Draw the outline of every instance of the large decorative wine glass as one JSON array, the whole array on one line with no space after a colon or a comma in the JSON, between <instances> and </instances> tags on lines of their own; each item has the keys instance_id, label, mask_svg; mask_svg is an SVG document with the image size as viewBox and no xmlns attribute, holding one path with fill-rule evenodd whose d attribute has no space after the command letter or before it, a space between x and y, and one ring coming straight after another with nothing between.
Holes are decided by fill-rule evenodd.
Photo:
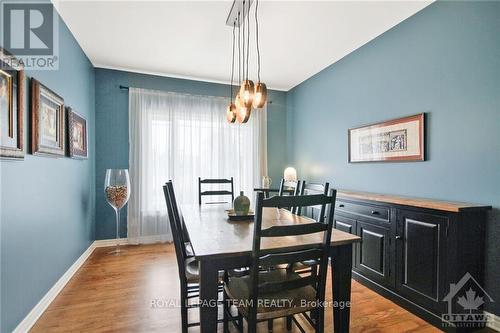
<instances>
[{"instance_id":1,"label":"large decorative wine glass","mask_svg":"<svg viewBox=\"0 0 500 333\"><path fill-rule=\"evenodd\" d=\"M104 187L105 195L108 203L115 209L116 217L116 236L117 240L116 249L110 253L115 254L120 254L121 252L119 245L119 233L120 211L122 207L126 204L130 196L130 183L129 174L127 169L107 169Z\"/></svg>"}]
</instances>

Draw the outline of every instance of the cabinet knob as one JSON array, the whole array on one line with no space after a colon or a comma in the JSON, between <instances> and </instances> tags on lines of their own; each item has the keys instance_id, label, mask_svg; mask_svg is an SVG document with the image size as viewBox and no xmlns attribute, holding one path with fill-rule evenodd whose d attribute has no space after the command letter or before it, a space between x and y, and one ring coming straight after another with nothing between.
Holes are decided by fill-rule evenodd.
<instances>
[{"instance_id":1,"label":"cabinet knob","mask_svg":"<svg viewBox=\"0 0 500 333\"><path fill-rule=\"evenodd\" d=\"M402 239L402 236L398 235L397 236L396 234L395 239L398 240Z\"/></svg>"},{"instance_id":2,"label":"cabinet knob","mask_svg":"<svg viewBox=\"0 0 500 333\"><path fill-rule=\"evenodd\" d=\"M377 211L371 211L371 214L374 215L378 215L381 214Z\"/></svg>"},{"instance_id":3,"label":"cabinet knob","mask_svg":"<svg viewBox=\"0 0 500 333\"><path fill-rule=\"evenodd\" d=\"M343 205L345 204L339 204L338 207L342 207L341 208L346 206Z\"/></svg>"}]
</instances>

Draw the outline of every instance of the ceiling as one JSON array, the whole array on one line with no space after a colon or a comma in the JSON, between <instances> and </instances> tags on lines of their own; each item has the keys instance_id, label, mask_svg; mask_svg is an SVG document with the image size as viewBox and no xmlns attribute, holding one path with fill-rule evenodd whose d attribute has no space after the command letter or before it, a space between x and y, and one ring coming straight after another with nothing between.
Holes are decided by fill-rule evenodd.
<instances>
[{"instance_id":1,"label":"ceiling","mask_svg":"<svg viewBox=\"0 0 500 333\"><path fill-rule=\"evenodd\" d=\"M228 83L230 79L232 28L225 25L226 18L231 7L232 1L91 1L53 0L58 11L94 66L214 82ZM261 78L270 88L287 91L427 6L432 1L273 1L259 0L259 11L261 61L262 65ZM253 30L251 40L249 74L250 79L256 79L255 36ZM254 20L250 24L254 30Z\"/></svg>"}]
</instances>

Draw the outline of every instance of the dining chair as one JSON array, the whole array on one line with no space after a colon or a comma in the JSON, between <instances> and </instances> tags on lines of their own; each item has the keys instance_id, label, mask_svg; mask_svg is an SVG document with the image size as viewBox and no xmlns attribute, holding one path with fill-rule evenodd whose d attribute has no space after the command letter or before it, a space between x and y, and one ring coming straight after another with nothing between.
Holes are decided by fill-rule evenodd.
<instances>
[{"instance_id":1,"label":"dining chair","mask_svg":"<svg viewBox=\"0 0 500 333\"><path fill-rule=\"evenodd\" d=\"M304 207L298 207L296 210L296 215L309 217L317 222L324 223L326 209L328 205L324 204L324 205ZM321 194L328 195L329 191L329 181L324 184L314 183L307 183L303 180L301 188L300 195L308 195ZM310 273L310 274L314 275L318 274L318 267L319 263L314 259L312 260L308 260L296 262L289 268L300 274ZM317 320L317 313L313 312L309 315L311 320Z\"/></svg>"},{"instance_id":2,"label":"dining chair","mask_svg":"<svg viewBox=\"0 0 500 333\"><path fill-rule=\"evenodd\" d=\"M302 181L302 187L301 185L300 195L304 195L323 194L328 195L329 189L329 181L324 184L314 183L306 183L306 181ZM320 216L325 216L326 205L320 205L322 206L310 207L306 207L305 206L303 210L302 207L298 207L296 211L296 215L301 215L309 217L318 221Z\"/></svg>"},{"instance_id":3,"label":"dining chair","mask_svg":"<svg viewBox=\"0 0 500 333\"><path fill-rule=\"evenodd\" d=\"M331 197L324 194L301 196L275 196L266 200L262 192L257 193L257 203L254 227L250 274L243 277L230 277L224 287L224 297L232 301L238 312L246 319L249 333L255 333L258 322L284 317L286 321L286 327L289 332L294 322L303 333L305 331L294 316L316 310L318 317L313 323L308 316L304 316L317 332L324 332L324 308L325 290L328 262L328 256L331 238L336 192L333 190ZM317 206L316 205L330 205L327 223L308 223L284 225L274 225L263 229L262 222L264 208ZM286 268L278 268L268 271L263 271L258 267L271 266L279 267L302 260L318 260L319 274L299 274ZM297 244L292 248L276 248L272 250L261 249L262 240L272 238L290 237L292 236L303 236L297 239ZM307 244L305 235L322 234L322 242L317 244ZM224 311L224 319L231 315L229 311Z\"/></svg>"},{"instance_id":4,"label":"dining chair","mask_svg":"<svg viewBox=\"0 0 500 333\"><path fill-rule=\"evenodd\" d=\"M203 179L200 177L198 178L199 200L199 204L202 205L202 196L231 196L231 204L234 200L234 187L233 176L229 179ZM202 184L211 185L211 186L216 185L223 186L229 184L230 186L230 190L226 189L226 190L202 190ZM204 202L207 204L211 204L228 203L227 201L219 201L215 202Z\"/></svg>"},{"instance_id":5,"label":"dining chair","mask_svg":"<svg viewBox=\"0 0 500 333\"><path fill-rule=\"evenodd\" d=\"M168 184L169 192L170 197L173 204L173 208L177 218L172 220L176 225L179 232L179 237L183 246L183 251L186 257L192 257L194 254L192 248L190 239L185 226L184 219L181 213L175 193L172 180L170 180L164 185Z\"/></svg>"},{"instance_id":6,"label":"dining chair","mask_svg":"<svg viewBox=\"0 0 500 333\"><path fill-rule=\"evenodd\" d=\"M286 194L296 196L300 194L302 182L300 180L296 181L288 181L284 179L281 179L281 180L278 193L279 196L282 196ZM287 207L287 209L294 213L296 212L296 207Z\"/></svg>"},{"instance_id":7,"label":"dining chair","mask_svg":"<svg viewBox=\"0 0 500 333\"><path fill-rule=\"evenodd\" d=\"M199 265L195 258L187 253L183 240L181 227L183 223L181 215L176 199L172 181L170 179L163 187L164 194L167 207L169 221L173 239L178 269L180 284L181 317L182 333L188 333L188 327L197 326L201 323L198 322L188 323L188 310L192 308L197 308L198 304L189 302L191 298L199 297ZM223 286L222 281L218 291L222 291Z\"/></svg>"}]
</instances>

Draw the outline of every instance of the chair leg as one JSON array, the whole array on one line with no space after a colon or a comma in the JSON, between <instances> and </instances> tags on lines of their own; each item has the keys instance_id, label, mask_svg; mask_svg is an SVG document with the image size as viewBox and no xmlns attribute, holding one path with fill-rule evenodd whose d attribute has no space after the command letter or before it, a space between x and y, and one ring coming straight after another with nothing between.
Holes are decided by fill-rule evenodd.
<instances>
[{"instance_id":1,"label":"chair leg","mask_svg":"<svg viewBox=\"0 0 500 333\"><path fill-rule=\"evenodd\" d=\"M317 333L323 333L324 331L324 309L323 307L319 307L314 310L314 311L316 314L317 315L315 324Z\"/></svg>"},{"instance_id":2,"label":"chair leg","mask_svg":"<svg viewBox=\"0 0 500 333\"><path fill-rule=\"evenodd\" d=\"M181 317L182 333L187 333L188 331L188 316L187 299L185 294L183 290L181 293Z\"/></svg>"},{"instance_id":3,"label":"chair leg","mask_svg":"<svg viewBox=\"0 0 500 333\"><path fill-rule=\"evenodd\" d=\"M287 316L286 319L286 329L289 333L292 329L292 316Z\"/></svg>"},{"instance_id":4,"label":"chair leg","mask_svg":"<svg viewBox=\"0 0 500 333\"><path fill-rule=\"evenodd\" d=\"M228 305L227 295L224 289L223 291L223 331L224 333L228 333L229 332L228 325L228 312L230 309Z\"/></svg>"},{"instance_id":5,"label":"chair leg","mask_svg":"<svg viewBox=\"0 0 500 333\"><path fill-rule=\"evenodd\" d=\"M268 332L271 333L273 332L273 319L269 319L271 320L268 320Z\"/></svg>"},{"instance_id":6,"label":"chair leg","mask_svg":"<svg viewBox=\"0 0 500 333\"><path fill-rule=\"evenodd\" d=\"M253 320L252 318L251 320L252 316L248 316L250 317L247 317L247 322L246 320L247 326L247 332L250 333L257 333L257 321L255 316Z\"/></svg>"},{"instance_id":7,"label":"chair leg","mask_svg":"<svg viewBox=\"0 0 500 333\"><path fill-rule=\"evenodd\" d=\"M313 322L316 322L318 319L318 310L316 309L311 311L310 312L310 317ZM311 267L311 276L312 276L316 277L318 273L318 267L319 266L315 265Z\"/></svg>"}]
</instances>

